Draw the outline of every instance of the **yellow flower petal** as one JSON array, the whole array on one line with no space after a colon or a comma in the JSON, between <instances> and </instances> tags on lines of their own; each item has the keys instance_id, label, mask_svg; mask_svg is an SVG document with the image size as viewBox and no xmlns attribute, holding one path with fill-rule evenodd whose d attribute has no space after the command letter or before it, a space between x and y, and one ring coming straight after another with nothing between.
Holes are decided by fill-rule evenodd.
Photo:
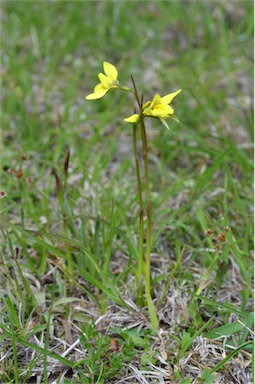
<instances>
[{"instance_id":1,"label":"yellow flower petal","mask_svg":"<svg viewBox=\"0 0 255 384\"><path fill-rule=\"evenodd\" d=\"M152 109L155 107L155 104L156 106L159 102L160 104L161 98L159 94L156 94L153 99L150 106L148 107Z\"/></svg>"},{"instance_id":2,"label":"yellow flower petal","mask_svg":"<svg viewBox=\"0 0 255 384\"><path fill-rule=\"evenodd\" d=\"M139 115L137 114L133 114L133 115L129 117L124 119L124 121L132 123L136 123L139 119Z\"/></svg>"},{"instance_id":3,"label":"yellow flower petal","mask_svg":"<svg viewBox=\"0 0 255 384\"><path fill-rule=\"evenodd\" d=\"M174 109L170 106L166 104L161 103L157 105L156 105L153 110L154 114L161 117L174 114Z\"/></svg>"},{"instance_id":4,"label":"yellow flower petal","mask_svg":"<svg viewBox=\"0 0 255 384\"><path fill-rule=\"evenodd\" d=\"M161 98L161 102L165 104L170 104L173 99L183 90L181 89L177 90L179 91L174 92L164 96L164 97Z\"/></svg>"},{"instance_id":5,"label":"yellow flower petal","mask_svg":"<svg viewBox=\"0 0 255 384\"><path fill-rule=\"evenodd\" d=\"M147 101L147 102L143 104L143 109L147 108L151 103L151 101Z\"/></svg>"},{"instance_id":6,"label":"yellow flower petal","mask_svg":"<svg viewBox=\"0 0 255 384\"><path fill-rule=\"evenodd\" d=\"M102 90L92 93L85 97L88 100L95 100L101 98L107 93L108 89L102 89Z\"/></svg>"},{"instance_id":7,"label":"yellow flower petal","mask_svg":"<svg viewBox=\"0 0 255 384\"><path fill-rule=\"evenodd\" d=\"M112 85L112 79L102 73L99 73L98 76L99 79L102 84L105 88L110 88Z\"/></svg>"},{"instance_id":8,"label":"yellow flower petal","mask_svg":"<svg viewBox=\"0 0 255 384\"><path fill-rule=\"evenodd\" d=\"M145 108L143 112L143 115L148 116L154 116L154 111L153 110L149 108Z\"/></svg>"},{"instance_id":9,"label":"yellow flower petal","mask_svg":"<svg viewBox=\"0 0 255 384\"><path fill-rule=\"evenodd\" d=\"M94 89L94 93L100 92L106 90L107 89L108 91L109 88L104 87L102 83L100 83L96 85Z\"/></svg>"},{"instance_id":10,"label":"yellow flower petal","mask_svg":"<svg viewBox=\"0 0 255 384\"><path fill-rule=\"evenodd\" d=\"M107 62L103 62L103 65L105 74L101 73L98 74L98 76L100 83L95 86L94 91L94 92L90 94L85 98L88 100L93 100L98 99L102 97L111 89L115 89L119 87L119 82L117 79L118 73L116 68L112 64Z\"/></svg>"},{"instance_id":11,"label":"yellow flower petal","mask_svg":"<svg viewBox=\"0 0 255 384\"><path fill-rule=\"evenodd\" d=\"M106 62L103 62L104 71L106 75L107 76L111 78L111 79L115 81L116 80L117 80L118 73L116 67L110 63L105 61Z\"/></svg>"}]
</instances>

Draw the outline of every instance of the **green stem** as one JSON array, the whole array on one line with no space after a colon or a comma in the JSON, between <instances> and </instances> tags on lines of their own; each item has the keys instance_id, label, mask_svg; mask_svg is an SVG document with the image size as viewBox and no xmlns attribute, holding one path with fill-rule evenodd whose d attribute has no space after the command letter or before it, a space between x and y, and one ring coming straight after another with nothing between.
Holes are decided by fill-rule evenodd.
<instances>
[{"instance_id":1,"label":"green stem","mask_svg":"<svg viewBox=\"0 0 255 384\"><path fill-rule=\"evenodd\" d=\"M138 270L136 275L136 279L137 287L139 283L140 285L138 289L138 304L143 305L142 290L142 286L141 282L143 266L143 254L144 250L143 250L144 228L144 205L143 201L142 190L140 170L138 153L137 144L137 126L135 123L133 126L133 141L135 158L136 170L137 181L139 200L139 231L138 254Z\"/></svg>"},{"instance_id":2,"label":"green stem","mask_svg":"<svg viewBox=\"0 0 255 384\"><path fill-rule=\"evenodd\" d=\"M151 240L152 229L151 214L151 203L150 199L149 180L148 160L147 153L147 141L145 128L143 115L141 113L141 131L142 141L143 155L145 174L145 181L146 187L145 194L146 192L147 213L147 223L146 244L146 258L145 260L147 265L149 264L150 266L150 262Z\"/></svg>"},{"instance_id":3,"label":"green stem","mask_svg":"<svg viewBox=\"0 0 255 384\"><path fill-rule=\"evenodd\" d=\"M140 117L141 134L142 142L142 146L144 162L145 180L146 188L145 192L146 196L147 217L146 236L146 247L145 258L143 258L143 267L145 282L145 295L149 313L151 325L153 330L157 330L159 323L157 315L152 301L151 294L151 272L150 265L151 245L152 229L151 206L149 184L149 173L147 153L147 142L145 126L144 122L143 109L143 97L140 98L137 90L135 82L132 76L131 77L134 89L134 94L139 107ZM139 255L142 256L142 253ZM141 232L141 226L140 229Z\"/></svg>"},{"instance_id":4,"label":"green stem","mask_svg":"<svg viewBox=\"0 0 255 384\"><path fill-rule=\"evenodd\" d=\"M144 162L145 176L146 192L147 214L146 249L144 264L145 288L146 301L148 306L151 323L152 328L157 331L159 322L152 300L151 295L151 271L150 266L151 246L152 228L151 205L149 183L149 172L147 152L147 140L145 126L144 122L144 118L141 109L140 113L141 129L142 143Z\"/></svg>"},{"instance_id":5,"label":"green stem","mask_svg":"<svg viewBox=\"0 0 255 384\"><path fill-rule=\"evenodd\" d=\"M142 113L142 101L140 101L139 95L137 90L135 82L133 77L131 74L131 79L133 84L134 90L134 92L130 91L134 94L139 107L140 113Z\"/></svg>"}]
</instances>

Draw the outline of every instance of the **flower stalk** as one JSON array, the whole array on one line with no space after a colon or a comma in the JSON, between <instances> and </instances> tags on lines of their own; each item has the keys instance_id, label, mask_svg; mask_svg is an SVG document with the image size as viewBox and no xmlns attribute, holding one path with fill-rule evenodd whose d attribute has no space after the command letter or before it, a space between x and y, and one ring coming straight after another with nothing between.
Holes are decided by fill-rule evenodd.
<instances>
[{"instance_id":1,"label":"flower stalk","mask_svg":"<svg viewBox=\"0 0 255 384\"><path fill-rule=\"evenodd\" d=\"M144 205L143 201L142 188L140 171L139 158L137 146L137 125L133 123L133 141L135 160L138 191L139 203L139 228L138 251L138 266L136 275L137 295L137 303L142 306L144 302L143 297L141 279L142 279L143 263L143 255L144 249L143 251L144 231Z\"/></svg>"},{"instance_id":2,"label":"flower stalk","mask_svg":"<svg viewBox=\"0 0 255 384\"><path fill-rule=\"evenodd\" d=\"M140 98L137 89L134 79L131 75L131 77L134 89L134 93L139 109L139 118L134 125L133 132L135 157L136 161L138 191L140 208L139 231L138 267L137 280L139 283L141 280L141 273L143 272L145 283L145 297L149 312L152 328L157 330L158 326L158 320L151 296L151 277L150 262L151 248L152 226L151 208L149 176L148 157L147 139L145 126L143 112L143 97ZM140 123L142 145L144 169L145 183L146 211L147 220L146 225L146 243L145 256L144 253L143 247L144 229L144 204L142 195L141 182L138 157L136 139L137 141L136 131L137 127ZM138 304L141 300L141 294L142 286L139 286L138 291Z\"/></svg>"},{"instance_id":3,"label":"flower stalk","mask_svg":"<svg viewBox=\"0 0 255 384\"><path fill-rule=\"evenodd\" d=\"M148 307L151 323L152 329L158 329L159 321L152 301L151 294L151 275L150 264L151 246L152 228L151 205L150 195L149 178L149 172L147 150L147 140L144 119L141 111L140 117L140 121L142 142L143 153L144 163L145 179L146 191L146 208L147 216L146 239L146 246L145 257L143 263L144 268L145 286L145 295Z\"/></svg>"},{"instance_id":4,"label":"flower stalk","mask_svg":"<svg viewBox=\"0 0 255 384\"><path fill-rule=\"evenodd\" d=\"M94 89L94 92L86 97L87 100L95 100L103 97L109 91L114 91L118 90L127 91L134 95L138 106L138 112L123 120L133 124L133 145L135 160L137 182L139 205L139 234L138 243L136 280L137 298L137 302L140 306L147 305L152 329L157 330L159 325L159 321L156 312L151 295L151 258L152 236L152 212L150 194L150 187L147 140L145 122L145 118L150 117L159 119L164 126L169 129L166 119L170 118L177 121L178 120L174 113L174 109L170 105L171 101L182 91L179 90L161 97L158 93L155 95L152 101L143 102L143 94L140 97L133 77L131 76L133 86L133 90L125 86L121 85L118 79L118 70L111 64L105 61L103 64L105 74L99 73L98 77L100 82ZM142 145L145 191L145 198L144 200L138 149L137 145L138 141L137 135L138 127L140 128L140 134ZM146 232L145 229L145 211L146 213ZM146 240L144 247L144 236Z\"/></svg>"}]
</instances>

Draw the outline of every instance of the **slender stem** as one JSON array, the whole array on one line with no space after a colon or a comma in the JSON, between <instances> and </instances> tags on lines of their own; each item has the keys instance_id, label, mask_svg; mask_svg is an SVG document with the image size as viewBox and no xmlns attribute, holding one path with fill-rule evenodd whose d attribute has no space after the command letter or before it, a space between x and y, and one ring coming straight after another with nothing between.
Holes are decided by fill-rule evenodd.
<instances>
[{"instance_id":1,"label":"slender stem","mask_svg":"<svg viewBox=\"0 0 255 384\"><path fill-rule=\"evenodd\" d=\"M146 188L145 192L146 196L147 217L146 236L146 246L145 259L143 256L143 249L139 249L139 257L142 261L145 281L145 292L146 302L148 307L152 329L157 330L159 323L157 315L152 301L151 294L151 286L150 282L151 278L150 273L151 272L150 267L151 242L152 232L151 205L149 185L149 173L147 153L147 142L145 126L144 122L143 109L143 96L139 97L135 82L132 76L131 77L134 89L134 94L139 107L140 117L140 122L143 154L144 164L145 180ZM136 143L136 133L134 128L134 140ZM137 149L134 145L135 153L137 155ZM141 230L141 214L140 216L140 232ZM141 183L139 179L138 184L140 183L140 191L141 189ZM141 235L139 239L141 242ZM140 179L140 172L139 177ZM140 201L143 202L143 200Z\"/></svg>"},{"instance_id":2,"label":"slender stem","mask_svg":"<svg viewBox=\"0 0 255 384\"><path fill-rule=\"evenodd\" d=\"M118 89L122 91L131 92L133 94L135 94L133 90L129 88L124 86L120 86Z\"/></svg>"},{"instance_id":3,"label":"slender stem","mask_svg":"<svg viewBox=\"0 0 255 384\"><path fill-rule=\"evenodd\" d=\"M142 138L143 156L144 161L145 177L146 190L147 214L147 232L146 241L147 239L146 246L146 261L150 262L151 237L152 232L151 213L151 203L150 199L149 180L148 160L147 153L147 140L143 116L141 115L141 134Z\"/></svg>"},{"instance_id":4,"label":"slender stem","mask_svg":"<svg viewBox=\"0 0 255 384\"><path fill-rule=\"evenodd\" d=\"M136 280L137 286L140 282L140 286L138 290L138 302L142 304L143 301L142 296L142 288L141 281L143 266L143 249L144 227L144 207L142 191L141 179L139 162L137 144L137 126L135 123L133 126L133 141L135 158L136 170L137 181L139 200L139 232L138 255L138 270L136 276Z\"/></svg>"},{"instance_id":5,"label":"slender stem","mask_svg":"<svg viewBox=\"0 0 255 384\"><path fill-rule=\"evenodd\" d=\"M137 180L138 188L139 200L140 212L144 211L143 210L143 202L142 191L141 180L140 171L138 154L137 143L137 126L135 123L133 126L133 141L135 157L136 169Z\"/></svg>"},{"instance_id":6,"label":"slender stem","mask_svg":"<svg viewBox=\"0 0 255 384\"><path fill-rule=\"evenodd\" d=\"M141 110L140 114L142 142L144 161L146 191L147 214L146 249L144 264L145 288L146 301L148 306L151 323L151 325L154 330L158 330L159 321L152 301L151 294L151 271L150 266L151 246L152 228L151 205L149 183L149 173L147 151L147 140L145 126L144 122L144 118Z\"/></svg>"},{"instance_id":7,"label":"slender stem","mask_svg":"<svg viewBox=\"0 0 255 384\"><path fill-rule=\"evenodd\" d=\"M133 76L131 74L131 79L133 84L134 90L133 94L134 92L134 94L139 107L140 113L142 113L142 101L140 101L138 92L136 86Z\"/></svg>"}]
</instances>

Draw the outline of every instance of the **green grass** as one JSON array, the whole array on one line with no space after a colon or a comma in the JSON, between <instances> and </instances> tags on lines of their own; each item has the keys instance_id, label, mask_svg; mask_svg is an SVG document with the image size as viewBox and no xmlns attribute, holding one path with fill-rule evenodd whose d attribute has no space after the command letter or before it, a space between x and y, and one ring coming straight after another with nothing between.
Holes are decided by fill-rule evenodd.
<instances>
[{"instance_id":1,"label":"green grass","mask_svg":"<svg viewBox=\"0 0 255 384\"><path fill-rule=\"evenodd\" d=\"M252 64L253 34L253 5L251 1L189 1L104 1L56 2L2 1L2 116L2 136L1 187L8 195L1 200L1 278L0 381L4 383L24 383L41 378L41 382L88 383L116 383L123 378L135 384L142 377L151 383L193 383L195 379L207 383L238 382L237 373L239 368L242 382L252 382L251 365L253 316L252 311L252 260L253 238L252 215L253 141ZM164 95L181 88L182 92L173 102L180 124L171 121L170 133L155 119L150 120L147 127L152 205L153 240L152 249L152 293L160 320L159 333L151 331L147 308L136 306L135 274L137 262L138 200L132 144L132 126L122 121L134 111L133 100L124 93L113 92L97 102L86 101L83 97L92 92L105 59L117 67L121 83L132 87L130 73L147 100L157 93ZM64 163L69 147L70 157L66 189L62 197L56 186L56 176L65 185ZM226 243L218 253L214 249L219 233L226 233ZM210 227L215 232L211 239L204 236L204 232ZM23 175L16 177L21 166Z\"/></svg>"}]
</instances>

